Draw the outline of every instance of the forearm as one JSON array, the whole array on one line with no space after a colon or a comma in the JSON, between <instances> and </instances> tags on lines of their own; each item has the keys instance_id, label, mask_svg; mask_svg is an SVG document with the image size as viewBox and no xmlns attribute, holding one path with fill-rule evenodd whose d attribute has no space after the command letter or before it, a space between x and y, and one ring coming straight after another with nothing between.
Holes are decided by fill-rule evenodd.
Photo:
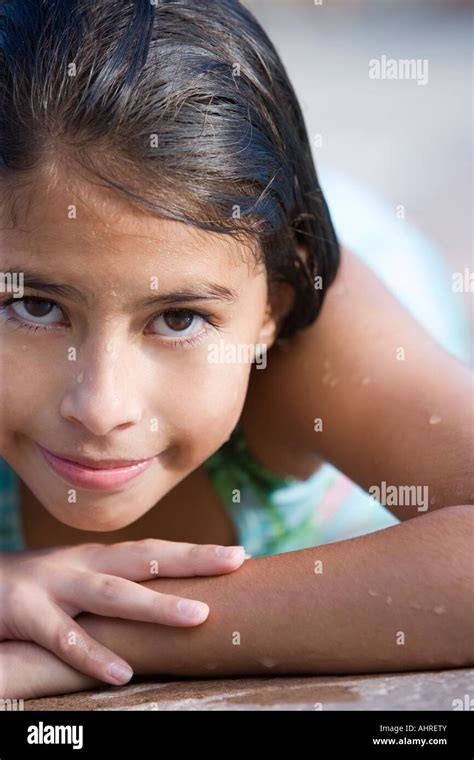
<instances>
[{"instance_id":1,"label":"forearm","mask_svg":"<svg viewBox=\"0 0 474 760\"><path fill-rule=\"evenodd\" d=\"M463 666L473 664L474 619L472 541L472 508L451 507L372 534L324 546L249 560L237 571L223 576L149 580L145 584L162 592L176 593L207 602L211 610L208 619L200 626L183 629L81 613L76 619L89 633L129 662L136 674L207 676L283 673L313 674L383 672ZM78 673L38 645L21 641L0 643L0 673L8 658L10 678L5 696L24 697L68 693L105 684Z\"/></svg>"},{"instance_id":2,"label":"forearm","mask_svg":"<svg viewBox=\"0 0 474 760\"><path fill-rule=\"evenodd\" d=\"M75 692L107 685L102 682L80 673L62 661L54 654L34 642L19 640L7 640L0 642L0 698L20 698L27 699L50 696Z\"/></svg>"},{"instance_id":3,"label":"forearm","mask_svg":"<svg viewBox=\"0 0 474 760\"><path fill-rule=\"evenodd\" d=\"M324 546L249 560L236 572L224 576L146 581L146 585L163 592L179 593L206 602L211 609L208 619L198 627L181 629L83 614L78 619L93 635L127 660L137 673L206 676L282 673L364 673L472 665L474 632L472 541L472 507L451 507L372 534Z\"/></svg>"}]
</instances>

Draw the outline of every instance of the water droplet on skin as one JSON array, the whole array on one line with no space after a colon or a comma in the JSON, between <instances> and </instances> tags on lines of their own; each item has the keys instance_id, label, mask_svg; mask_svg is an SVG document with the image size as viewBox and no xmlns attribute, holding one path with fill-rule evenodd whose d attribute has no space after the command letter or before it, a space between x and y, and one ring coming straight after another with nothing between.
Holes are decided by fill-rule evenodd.
<instances>
[{"instance_id":1,"label":"water droplet on skin","mask_svg":"<svg viewBox=\"0 0 474 760\"><path fill-rule=\"evenodd\" d=\"M84 373L82 370L77 377L77 383L82 383L84 378Z\"/></svg>"},{"instance_id":2,"label":"water droplet on skin","mask_svg":"<svg viewBox=\"0 0 474 760\"><path fill-rule=\"evenodd\" d=\"M269 668L274 667L277 665L277 661L270 658L265 658L260 661L263 666Z\"/></svg>"},{"instance_id":3,"label":"water droplet on skin","mask_svg":"<svg viewBox=\"0 0 474 760\"><path fill-rule=\"evenodd\" d=\"M373 590L369 590L368 593L370 596L375 597L380 595L379 593Z\"/></svg>"},{"instance_id":4,"label":"water droplet on skin","mask_svg":"<svg viewBox=\"0 0 474 760\"><path fill-rule=\"evenodd\" d=\"M388 606L389 604L389 607L392 603L392 597L389 595L386 596L386 602Z\"/></svg>"},{"instance_id":5,"label":"water droplet on skin","mask_svg":"<svg viewBox=\"0 0 474 760\"><path fill-rule=\"evenodd\" d=\"M114 346L112 341L111 341L106 344L106 350L109 354L110 353L113 351Z\"/></svg>"},{"instance_id":6,"label":"water droplet on skin","mask_svg":"<svg viewBox=\"0 0 474 760\"><path fill-rule=\"evenodd\" d=\"M433 608L433 612L438 615L444 614L446 611L445 607L443 605L439 605Z\"/></svg>"},{"instance_id":7,"label":"water droplet on skin","mask_svg":"<svg viewBox=\"0 0 474 760\"><path fill-rule=\"evenodd\" d=\"M332 388L337 386L339 382L339 378L334 376L330 372L326 372L323 376L322 379L322 383L323 385L328 386Z\"/></svg>"},{"instance_id":8,"label":"water droplet on skin","mask_svg":"<svg viewBox=\"0 0 474 760\"><path fill-rule=\"evenodd\" d=\"M433 425L438 424L441 422L441 417L437 415L433 414L429 419L429 424Z\"/></svg>"}]
</instances>

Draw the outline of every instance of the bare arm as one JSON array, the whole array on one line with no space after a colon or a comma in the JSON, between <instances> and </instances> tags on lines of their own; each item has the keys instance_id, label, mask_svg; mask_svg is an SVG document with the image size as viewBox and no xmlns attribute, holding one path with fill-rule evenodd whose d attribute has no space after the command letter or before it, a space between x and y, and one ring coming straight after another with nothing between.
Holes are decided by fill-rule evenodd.
<instances>
[{"instance_id":1,"label":"bare arm","mask_svg":"<svg viewBox=\"0 0 474 760\"><path fill-rule=\"evenodd\" d=\"M308 463L308 476L319 459L329 461L366 490L383 482L389 485L427 487L430 511L458 504L474 503L473 371L445 352L404 308L369 268L353 254L343 249L340 269L333 284L329 289L320 315L313 325L297 334L284 349L268 352L268 372L255 372L247 401L249 418L259 420L258 428L248 431L258 452L268 437L299 453L299 461ZM417 517L418 511L406 505L386 505L401 521ZM322 429L314 429L318 417L322 423Z\"/></svg>"},{"instance_id":2,"label":"bare arm","mask_svg":"<svg viewBox=\"0 0 474 760\"><path fill-rule=\"evenodd\" d=\"M211 612L205 623L190 630L102 617L83 612L79 617L81 624L98 640L124 657L138 674L212 676L279 673L366 673L467 666L474 662L474 616L472 543L473 507L459 505L427 514L375 533L319 547L252 559L230 576L147 580L146 585L161 591L190 595L209 604ZM41 682L42 693L62 693L103 684L78 675L61 664L48 683ZM10 684L10 697L23 697L20 675L15 684Z\"/></svg>"}]
</instances>

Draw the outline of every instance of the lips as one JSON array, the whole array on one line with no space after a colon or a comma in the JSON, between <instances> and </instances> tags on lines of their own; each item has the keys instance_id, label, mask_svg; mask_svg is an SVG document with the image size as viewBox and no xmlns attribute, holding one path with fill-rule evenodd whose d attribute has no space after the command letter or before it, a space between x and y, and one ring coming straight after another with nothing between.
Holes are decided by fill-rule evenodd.
<instances>
[{"instance_id":1,"label":"lips","mask_svg":"<svg viewBox=\"0 0 474 760\"><path fill-rule=\"evenodd\" d=\"M57 458L75 464L92 469L100 470L107 469L114 469L132 466L148 461L149 458L146 458L138 460L119 460L121 459L97 460L90 459L74 456L68 456L56 454L42 447L44 452L45 451L51 454Z\"/></svg>"},{"instance_id":2,"label":"lips","mask_svg":"<svg viewBox=\"0 0 474 760\"><path fill-rule=\"evenodd\" d=\"M157 455L144 460L104 460L68 459L53 453L37 444L38 448L46 462L53 471L68 483L79 487L97 490L113 490L135 478L151 466L157 458Z\"/></svg>"}]
</instances>

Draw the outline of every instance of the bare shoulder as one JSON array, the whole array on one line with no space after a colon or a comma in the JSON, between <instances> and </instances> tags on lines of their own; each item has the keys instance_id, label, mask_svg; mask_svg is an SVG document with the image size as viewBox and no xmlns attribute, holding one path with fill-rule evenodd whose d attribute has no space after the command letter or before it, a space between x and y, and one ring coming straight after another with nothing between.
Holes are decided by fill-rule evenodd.
<instances>
[{"instance_id":1,"label":"bare shoulder","mask_svg":"<svg viewBox=\"0 0 474 760\"><path fill-rule=\"evenodd\" d=\"M343 249L340 268L333 284L328 290L320 316L313 324L285 345L270 349L266 370L253 368L245 411L247 426L256 448L268 451L275 459L287 457L309 475L321 459L331 462L364 488L383 479L393 483L416 483L422 471L432 487L434 500L447 499L452 504L472 499L472 485L461 485L459 494L448 493L455 483L465 483L472 453L472 374L468 368L446 353L403 307L371 270L351 252Z\"/></svg>"}]
</instances>

